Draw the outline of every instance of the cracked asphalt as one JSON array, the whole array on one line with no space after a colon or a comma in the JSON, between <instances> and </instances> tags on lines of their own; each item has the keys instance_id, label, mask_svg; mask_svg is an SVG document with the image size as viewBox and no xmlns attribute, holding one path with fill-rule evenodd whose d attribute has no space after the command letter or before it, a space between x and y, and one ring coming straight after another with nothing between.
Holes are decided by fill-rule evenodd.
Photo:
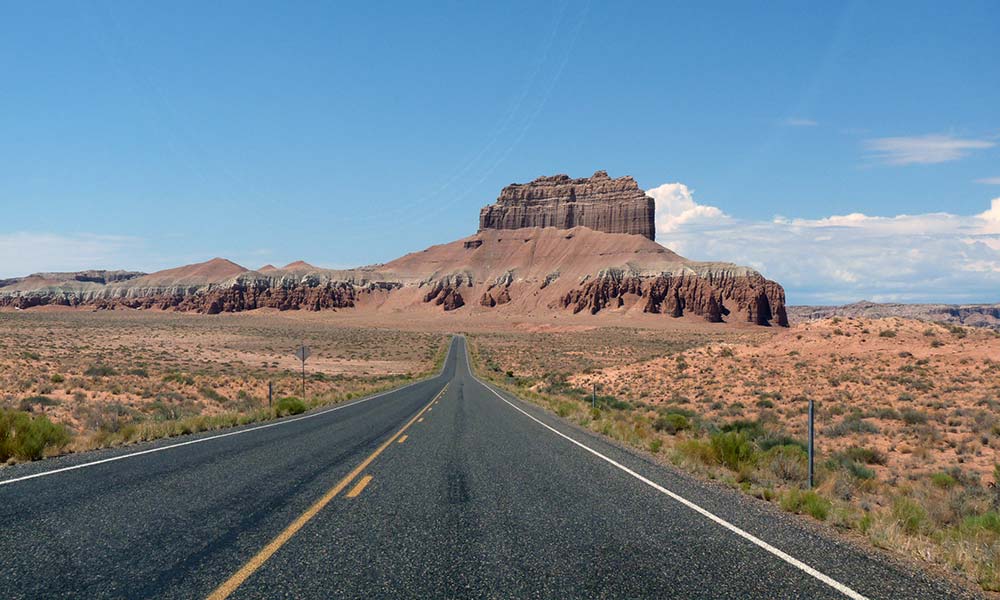
<instances>
[{"instance_id":1,"label":"cracked asphalt","mask_svg":"<svg viewBox=\"0 0 1000 600\"><path fill-rule=\"evenodd\" d=\"M767 504L654 463L477 381L469 371L464 338L456 337L441 375L396 391L266 427L246 427L237 435L208 434L0 469L0 598L235 598L791 598L975 598L972 592L839 538ZM4 484L14 479L154 448L163 450ZM727 528L649 484L659 485L731 525ZM734 527L780 551L771 552L733 531ZM546 425L590 448L592 453L549 429ZM810 567L830 579L826 582L807 572Z\"/></svg>"}]
</instances>

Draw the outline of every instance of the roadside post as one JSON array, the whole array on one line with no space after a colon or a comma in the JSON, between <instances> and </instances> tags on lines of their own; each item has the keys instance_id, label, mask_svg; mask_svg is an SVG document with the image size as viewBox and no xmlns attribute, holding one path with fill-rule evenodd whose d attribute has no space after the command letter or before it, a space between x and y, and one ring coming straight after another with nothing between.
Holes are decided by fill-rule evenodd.
<instances>
[{"instance_id":1,"label":"roadside post","mask_svg":"<svg viewBox=\"0 0 1000 600\"><path fill-rule=\"evenodd\" d=\"M593 383L592 398L592 408L596 409L596 396L597 386L596 382Z\"/></svg>"},{"instance_id":2,"label":"roadside post","mask_svg":"<svg viewBox=\"0 0 1000 600\"><path fill-rule=\"evenodd\" d=\"M810 490L814 487L814 401L810 397L808 407L808 484Z\"/></svg>"},{"instance_id":3,"label":"roadside post","mask_svg":"<svg viewBox=\"0 0 1000 600\"><path fill-rule=\"evenodd\" d=\"M311 355L310 349L302 343L295 353L295 356L301 361L302 369L302 380L301 384L302 396L302 401L306 402L305 387L305 365L306 359Z\"/></svg>"},{"instance_id":4,"label":"roadside post","mask_svg":"<svg viewBox=\"0 0 1000 600\"><path fill-rule=\"evenodd\" d=\"M268 385L268 406L270 412L272 410L273 390L273 382L269 380Z\"/></svg>"}]
</instances>

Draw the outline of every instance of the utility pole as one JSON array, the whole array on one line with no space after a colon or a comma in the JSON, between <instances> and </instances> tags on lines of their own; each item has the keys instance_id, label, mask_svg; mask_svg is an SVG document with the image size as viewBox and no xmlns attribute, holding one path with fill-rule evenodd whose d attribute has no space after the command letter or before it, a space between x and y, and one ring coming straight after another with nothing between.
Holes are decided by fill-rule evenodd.
<instances>
[{"instance_id":1,"label":"utility pole","mask_svg":"<svg viewBox=\"0 0 1000 600\"><path fill-rule=\"evenodd\" d=\"M302 396L302 401L306 402L305 389L305 365L306 359L311 355L310 349L302 343L295 353L295 356L300 359L301 363L302 383L301 382Z\"/></svg>"},{"instance_id":2,"label":"utility pole","mask_svg":"<svg viewBox=\"0 0 1000 600\"><path fill-rule=\"evenodd\" d=\"M814 401L810 397L808 407L808 484L810 490L814 487Z\"/></svg>"}]
</instances>

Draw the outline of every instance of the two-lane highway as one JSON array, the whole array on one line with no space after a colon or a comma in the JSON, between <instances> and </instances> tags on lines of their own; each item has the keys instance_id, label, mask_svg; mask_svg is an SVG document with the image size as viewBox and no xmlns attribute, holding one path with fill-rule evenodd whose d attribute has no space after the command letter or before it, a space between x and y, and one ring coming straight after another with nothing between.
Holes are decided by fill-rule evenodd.
<instances>
[{"instance_id":1,"label":"two-lane highway","mask_svg":"<svg viewBox=\"0 0 1000 600\"><path fill-rule=\"evenodd\" d=\"M477 381L469 369L464 339L456 337L440 376L378 397L227 436L199 436L196 443L160 442L157 451L135 455L136 450L71 457L56 463L25 465L0 471L0 596L7 598L95 597L106 598L319 598L428 597L927 598L960 597L964 592L820 533L817 529L771 507L648 462ZM52 470L110 457L118 459L56 473Z\"/></svg>"}]
</instances>

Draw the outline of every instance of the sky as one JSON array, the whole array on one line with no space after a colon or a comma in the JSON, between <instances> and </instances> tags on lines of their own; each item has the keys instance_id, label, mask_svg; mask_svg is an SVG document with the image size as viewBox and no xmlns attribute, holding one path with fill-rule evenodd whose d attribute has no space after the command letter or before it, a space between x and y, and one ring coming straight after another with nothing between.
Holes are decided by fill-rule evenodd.
<instances>
[{"instance_id":1,"label":"sky","mask_svg":"<svg viewBox=\"0 0 1000 600\"><path fill-rule=\"evenodd\" d=\"M415 3L105 2L0 3L0 279L39 271L117 268L151 271L223 256L251 268L301 259L329 268L372 264L475 233L479 208L494 201L502 186L558 172L581 178L603 168L612 176L632 175L657 201L657 241L692 259L745 263L784 285L790 304L830 304L860 300L920 302L999 302L1000 294L1000 9L996 2L690 3L591 2Z\"/></svg>"}]
</instances>

